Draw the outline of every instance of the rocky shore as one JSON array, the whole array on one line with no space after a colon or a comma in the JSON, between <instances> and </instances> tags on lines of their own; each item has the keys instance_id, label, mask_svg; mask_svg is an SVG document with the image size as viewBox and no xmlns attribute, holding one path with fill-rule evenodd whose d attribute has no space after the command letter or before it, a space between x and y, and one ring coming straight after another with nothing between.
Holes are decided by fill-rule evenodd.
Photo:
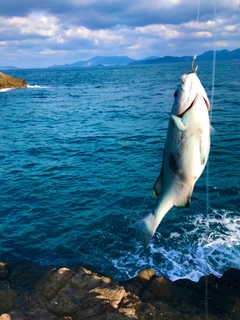
<instances>
[{"instance_id":1,"label":"rocky shore","mask_svg":"<svg viewBox=\"0 0 240 320\"><path fill-rule=\"evenodd\" d=\"M5 73L0 72L0 91L1 89L16 88L22 88L27 87L27 84L25 80L21 78L15 78L9 75L3 74Z\"/></svg>"},{"instance_id":2,"label":"rocky shore","mask_svg":"<svg viewBox=\"0 0 240 320\"><path fill-rule=\"evenodd\" d=\"M230 269L220 279L213 276L203 277L196 283L186 280L180 280L173 282L161 276L156 276L155 272L150 269L142 271L139 275L128 281L120 282L109 277L98 274L86 268L78 266L58 267L44 267L30 261L14 260L0 262L0 320L28 320L32 319L41 320L78 320L89 319L98 320L157 319L180 320L198 320L202 319L215 320L219 319L226 320L240 320L240 270Z\"/></svg>"}]
</instances>

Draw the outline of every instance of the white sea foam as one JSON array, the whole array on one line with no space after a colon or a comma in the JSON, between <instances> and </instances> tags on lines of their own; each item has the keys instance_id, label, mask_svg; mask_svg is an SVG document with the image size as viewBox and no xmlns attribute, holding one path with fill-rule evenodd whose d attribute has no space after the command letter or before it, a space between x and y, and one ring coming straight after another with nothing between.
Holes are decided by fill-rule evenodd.
<instances>
[{"instance_id":1,"label":"white sea foam","mask_svg":"<svg viewBox=\"0 0 240 320\"><path fill-rule=\"evenodd\" d=\"M27 85L27 88L45 88L43 86L35 85Z\"/></svg>"},{"instance_id":2,"label":"white sea foam","mask_svg":"<svg viewBox=\"0 0 240 320\"><path fill-rule=\"evenodd\" d=\"M5 92L15 89L13 88L3 88L5 89L0 89L0 92Z\"/></svg>"},{"instance_id":3,"label":"white sea foam","mask_svg":"<svg viewBox=\"0 0 240 320\"><path fill-rule=\"evenodd\" d=\"M45 88L47 87L36 85L27 85L27 88ZM18 88L3 88L5 89L0 89L0 92L5 92L16 89Z\"/></svg>"},{"instance_id":4,"label":"white sea foam","mask_svg":"<svg viewBox=\"0 0 240 320\"><path fill-rule=\"evenodd\" d=\"M212 274L219 277L229 268L235 268L240 269L240 216L238 212L232 212L225 210L213 210L207 219L206 215L199 215L191 220L193 231L184 231L184 224L182 225L183 233L172 232L167 239L163 238L159 231L155 235L156 239L153 238L146 251L144 251L139 240L134 255L132 252L128 255L112 261L114 267L123 273L128 277L133 277L140 271L149 267L155 270L157 274L165 276L173 281L182 278L198 281L201 276Z\"/></svg>"},{"instance_id":5,"label":"white sea foam","mask_svg":"<svg viewBox=\"0 0 240 320\"><path fill-rule=\"evenodd\" d=\"M215 210L209 215L208 219L203 215L196 218L194 230L185 237L186 245L180 246L181 250L176 252L175 250L169 251L166 255L166 259L175 261L174 266L177 267L167 271L167 275L172 281L181 278L187 278L196 281L203 275L213 274L219 277L227 268L236 268L240 269L240 220L239 213L230 212L225 210ZM195 232L197 236L196 243L192 243L188 241L188 236Z\"/></svg>"}]
</instances>

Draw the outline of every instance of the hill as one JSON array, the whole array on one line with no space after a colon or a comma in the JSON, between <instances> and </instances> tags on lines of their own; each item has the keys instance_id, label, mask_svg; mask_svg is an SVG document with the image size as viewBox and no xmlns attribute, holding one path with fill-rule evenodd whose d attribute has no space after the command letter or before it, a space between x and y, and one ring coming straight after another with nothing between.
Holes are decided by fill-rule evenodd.
<instances>
[{"instance_id":1,"label":"hill","mask_svg":"<svg viewBox=\"0 0 240 320\"><path fill-rule=\"evenodd\" d=\"M169 56L165 56L165 57L154 59L146 60L146 59L138 61L133 61L135 62L130 63L131 65L148 64L172 63L177 62L191 62L193 58L192 56L175 57ZM220 51L216 51L216 60L219 61L231 61L240 60L240 49L238 49L231 51L225 49ZM212 61L213 59L214 53L213 49L202 54L197 56L197 61Z\"/></svg>"},{"instance_id":2,"label":"hill","mask_svg":"<svg viewBox=\"0 0 240 320\"><path fill-rule=\"evenodd\" d=\"M99 65L105 66L122 65L126 65L130 63L136 61L126 56L97 56L88 60L75 62L76 63L61 65L55 65L48 67L51 68L67 68L84 67L101 66Z\"/></svg>"},{"instance_id":3,"label":"hill","mask_svg":"<svg viewBox=\"0 0 240 320\"><path fill-rule=\"evenodd\" d=\"M127 56L96 56L96 57L83 61L79 61L71 64L59 65L54 65L47 68L66 68L89 67L95 67L95 66L99 67L119 65L132 65L153 64L169 63L186 62L191 62L194 56L184 56L180 57L170 56L165 56L160 58L155 56L151 56L140 60L136 60L132 59ZM236 49L231 51L225 49L220 51L216 51L216 61L231 61L240 60L240 49ZM213 49L202 54L197 56L197 61L212 61L213 59L214 53Z\"/></svg>"},{"instance_id":4,"label":"hill","mask_svg":"<svg viewBox=\"0 0 240 320\"><path fill-rule=\"evenodd\" d=\"M9 70L20 69L14 66L0 66L0 70Z\"/></svg>"}]
</instances>

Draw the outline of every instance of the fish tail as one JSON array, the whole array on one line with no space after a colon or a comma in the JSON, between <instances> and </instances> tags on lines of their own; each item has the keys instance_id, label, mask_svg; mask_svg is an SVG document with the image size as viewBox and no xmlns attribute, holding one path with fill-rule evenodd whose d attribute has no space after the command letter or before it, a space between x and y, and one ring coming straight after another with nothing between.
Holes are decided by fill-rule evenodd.
<instances>
[{"instance_id":1,"label":"fish tail","mask_svg":"<svg viewBox=\"0 0 240 320\"><path fill-rule=\"evenodd\" d=\"M140 233L143 243L144 247L147 247L159 224L154 214L151 213L151 214L131 225L131 227L135 228Z\"/></svg>"},{"instance_id":2,"label":"fish tail","mask_svg":"<svg viewBox=\"0 0 240 320\"><path fill-rule=\"evenodd\" d=\"M167 197L161 197L161 199L159 199L159 201L158 205L154 211L154 213L149 214L149 215L133 224L134 225L130 226L138 230L142 238L143 243L144 247L147 247L157 228L160 223L165 215L173 206L173 204L171 198Z\"/></svg>"}]
</instances>

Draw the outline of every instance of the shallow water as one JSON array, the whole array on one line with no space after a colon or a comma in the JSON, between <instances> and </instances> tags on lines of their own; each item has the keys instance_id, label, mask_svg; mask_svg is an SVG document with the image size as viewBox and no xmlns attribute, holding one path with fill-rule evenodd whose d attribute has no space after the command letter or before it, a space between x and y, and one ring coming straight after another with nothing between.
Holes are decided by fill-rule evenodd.
<instances>
[{"instance_id":1,"label":"shallow water","mask_svg":"<svg viewBox=\"0 0 240 320\"><path fill-rule=\"evenodd\" d=\"M45 264L62 264L74 262L91 264L99 271L121 279L132 277L142 269L149 267L173 280L180 278L189 278L197 282L200 276L212 273L219 276L227 269L233 267L240 269L240 183L239 151L240 63L217 62L215 89L212 117L213 134L209 162L209 188L206 188L206 170L195 186L190 208L179 210L174 208L165 216L148 248L144 250L137 235L128 226L153 210L157 200L151 197L153 184L160 170L169 116L173 101L173 94L180 80L181 74L189 70L189 64L169 64L154 66L60 69L10 70L8 74L24 78L29 84L28 88L0 92L1 111L0 116L0 260L12 256L27 258ZM197 73L210 98L212 81L212 64L201 62Z\"/></svg>"}]
</instances>

